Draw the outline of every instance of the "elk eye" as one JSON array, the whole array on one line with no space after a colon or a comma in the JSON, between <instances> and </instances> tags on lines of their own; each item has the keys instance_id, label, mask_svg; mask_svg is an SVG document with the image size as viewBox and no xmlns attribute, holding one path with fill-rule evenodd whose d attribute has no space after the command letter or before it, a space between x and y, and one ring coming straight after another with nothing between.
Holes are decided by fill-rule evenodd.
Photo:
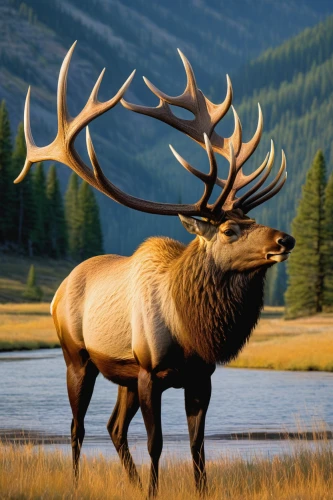
<instances>
[{"instance_id":1,"label":"elk eye","mask_svg":"<svg viewBox=\"0 0 333 500\"><path fill-rule=\"evenodd\" d=\"M226 236L230 236L229 237L234 235L235 234L233 230L229 229L228 229L224 231L224 233Z\"/></svg>"}]
</instances>

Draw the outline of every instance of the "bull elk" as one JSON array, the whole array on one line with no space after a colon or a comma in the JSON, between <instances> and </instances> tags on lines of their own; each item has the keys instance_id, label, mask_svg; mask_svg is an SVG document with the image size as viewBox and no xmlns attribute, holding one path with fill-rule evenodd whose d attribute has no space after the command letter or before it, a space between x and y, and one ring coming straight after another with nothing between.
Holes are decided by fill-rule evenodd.
<instances>
[{"instance_id":1,"label":"bull elk","mask_svg":"<svg viewBox=\"0 0 333 500\"><path fill-rule=\"evenodd\" d=\"M237 355L248 339L258 320L263 304L264 281L267 269L275 263L285 261L295 244L294 238L280 231L258 224L246 214L278 193L286 180L286 163L283 151L281 166L275 179L268 185L260 190L271 171L274 159L274 143L262 164L252 174L244 175L242 166L255 150L260 140L263 124L260 106L257 129L250 142L242 143L242 129L237 113L232 106L235 123L234 131L228 139L216 133L215 127L230 108L232 100L232 86L228 77L226 99L219 105L214 104L198 89L193 71L186 57L179 51L187 76L186 88L182 95L174 98L166 95L145 79L147 86L161 100L156 108L129 103L122 99L133 77L133 73L111 100L101 103L97 97L103 71L83 109L75 118L69 116L66 103L67 74L75 43L64 59L59 76L57 99L58 131L55 140L48 146L38 148L34 143L30 126L30 89L27 95L24 120L27 149L27 158L23 170L15 182L23 180L33 163L51 159L65 164L91 185L118 203L139 211L170 216L178 215L186 230L197 236L186 246L169 238L149 238L131 256L105 255L92 258L78 265L59 287L51 304L51 311L66 361L68 395L72 410L71 438L74 474L78 477L79 457L84 435L84 419L93 391L96 378L100 371L106 378L119 385L117 403L106 427L131 481L141 483L129 450L127 436L129 424L140 406L148 437L148 449L151 460L149 496L155 496L158 488L158 466L162 449L161 398L163 391L171 387L185 389L185 404L196 487L202 495L207 489L205 466L204 439L205 418L211 395L211 377L217 363L226 363ZM127 109L156 118L183 132L206 150L210 169L208 174L193 167L171 147L178 162L189 172L203 182L204 190L200 199L194 204L165 204L140 199L125 193L108 180L101 169L87 126L86 141L92 169L87 166L74 148L74 141L78 133L91 121L120 102ZM215 153L222 155L230 163L227 179L219 178ZM195 116L191 121L174 116L170 105L186 109ZM237 197L237 192L259 177L255 185ZM221 189L214 203L210 201L215 184Z\"/></svg>"}]
</instances>

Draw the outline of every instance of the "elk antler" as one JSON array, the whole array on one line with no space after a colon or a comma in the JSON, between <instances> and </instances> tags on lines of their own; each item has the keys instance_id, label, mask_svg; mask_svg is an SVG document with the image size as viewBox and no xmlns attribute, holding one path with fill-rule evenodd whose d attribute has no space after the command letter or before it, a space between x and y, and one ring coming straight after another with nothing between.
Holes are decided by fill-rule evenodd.
<instances>
[{"instance_id":1,"label":"elk antler","mask_svg":"<svg viewBox=\"0 0 333 500\"><path fill-rule=\"evenodd\" d=\"M256 132L248 143L242 143L242 127L238 116L232 104L232 84L227 75L227 93L224 101L217 105L210 101L197 86L193 70L189 62L178 48L179 54L181 58L186 72L187 82L184 93L177 97L169 96L162 92L144 77L144 81L148 87L160 100L158 106L154 107L143 106L131 103L121 99L122 105L126 108L139 113L150 116L166 123L184 133L205 148L205 143L203 139L204 134L208 135L213 151L221 155L231 162L231 149L235 156L235 162L236 174L231 177L235 180L230 187L230 174L227 182L217 176L216 184L223 188L229 187L223 191L215 204L211 207L215 212L219 209L229 210L235 208L241 208L245 214L251 209L272 197L281 189L286 179L286 165L285 156L283 152L281 167L275 180L261 192L251 198L248 198L258 190L268 177L274 161L274 146L271 142L271 150L259 168L249 175L245 175L242 170L243 165L256 149L262 135L263 121L260 105L258 104L259 117ZM228 139L217 134L215 127L231 107L232 109L235 123L234 132ZM170 105L178 106L191 112L194 116L193 121L179 118L173 114ZM259 176L264 171L263 177L245 194L237 199L235 194ZM281 183L277 184L282 177Z\"/></svg>"},{"instance_id":2,"label":"elk antler","mask_svg":"<svg viewBox=\"0 0 333 500\"><path fill-rule=\"evenodd\" d=\"M228 78L228 92L224 103L217 105L210 102L197 87L192 69L186 58L181 54L188 78L185 92L179 97L169 97L159 91L147 81L147 85L160 97L160 105L156 108L150 108L129 104L122 100L125 107L156 117L185 132L205 148L210 164L210 174L204 174L190 165L171 147L173 153L184 168L202 181L205 186L203 196L194 204L174 204L153 202L134 197L122 191L107 179L100 166L93 146L87 124L114 106L122 99L134 75L134 71L112 99L103 103L98 100L97 96L104 72L102 71L84 108L75 118L69 117L66 100L67 77L70 62L76 43L76 41L68 52L62 64L59 76L57 98L58 132L53 142L47 146L37 148L32 136L30 124L30 87L28 91L25 106L24 125L27 148L27 158L22 171L14 182L18 183L24 179L33 163L45 160L55 160L67 165L87 182L115 201L126 206L140 211L164 215L197 215L220 223L226 209L238 207L246 212L274 195L282 186L284 180L276 186L285 168L284 160L277 178L266 188L256 195L250 197L263 183L267 177L273 164L274 154L273 146L262 165L251 175L245 176L241 169L242 164L252 154L260 139L262 128L262 118L260 108L258 125L256 133L248 143L242 143L241 124L234 109L235 129L231 138L225 139L217 135L214 128L230 107L232 95L231 83ZM75 138L86 125L87 148L93 169L89 168L80 157L74 147ZM230 165L228 179L224 180L217 177L217 165L214 153L214 149L228 159ZM194 121L181 120L172 114L169 103L189 109L196 116ZM263 178L246 194L236 200L235 193L254 179L266 169ZM208 203L216 183L223 189L214 204Z\"/></svg>"},{"instance_id":3,"label":"elk antler","mask_svg":"<svg viewBox=\"0 0 333 500\"><path fill-rule=\"evenodd\" d=\"M113 98L103 103L98 100L97 96L104 72L103 70L94 87L89 99L81 112L74 118L70 117L68 113L66 99L67 78L70 62L76 43L76 41L68 52L62 64L59 76L57 99L58 132L53 142L47 146L37 147L32 136L30 124L30 87L27 94L24 117L24 126L27 149L27 158L22 171L14 182L18 183L22 181L28 173L33 163L45 160L54 160L66 164L83 179L115 201L126 206L140 211L165 215L194 215L203 216L218 221L223 213L221 209L224 199L228 196L236 173L235 160L232 142L229 146L230 170L229 176L216 203L208 206L208 201L217 180L217 166L214 154L209 139L205 133L203 138L210 165L210 170L209 174L202 173L192 167L172 149L173 152L182 165L189 171L204 182L205 186L204 192L199 201L193 204L176 204L158 203L140 199L123 192L106 178L100 166L93 146L88 127L88 123L117 104L127 89L134 75L134 71ZM74 142L77 135L86 126L86 140L88 152L93 168L89 168L80 157L74 147Z\"/></svg>"}]
</instances>

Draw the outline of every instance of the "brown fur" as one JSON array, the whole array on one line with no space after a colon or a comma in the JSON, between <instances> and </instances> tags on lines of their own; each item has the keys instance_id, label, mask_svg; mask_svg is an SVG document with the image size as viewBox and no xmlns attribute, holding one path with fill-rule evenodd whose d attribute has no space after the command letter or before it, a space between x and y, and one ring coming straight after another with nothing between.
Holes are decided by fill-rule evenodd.
<instances>
[{"instance_id":1,"label":"brown fur","mask_svg":"<svg viewBox=\"0 0 333 500\"><path fill-rule=\"evenodd\" d=\"M119 360L112 360L109 358L100 354L101 353L95 353L90 350L89 353L91 361L92 361L105 378L119 385L129 387L136 384L139 370L139 366L134 358L133 359Z\"/></svg>"},{"instance_id":2,"label":"brown fur","mask_svg":"<svg viewBox=\"0 0 333 500\"><path fill-rule=\"evenodd\" d=\"M188 355L197 354L208 363L221 362L227 362L236 356L249 337L259 317L260 312L263 306L263 291L266 269L240 273L232 271L226 272L217 268L213 260L200 245L197 238L185 249L174 270L175 276L171 290L172 296L183 325L181 344Z\"/></svg>"}]
</instances>

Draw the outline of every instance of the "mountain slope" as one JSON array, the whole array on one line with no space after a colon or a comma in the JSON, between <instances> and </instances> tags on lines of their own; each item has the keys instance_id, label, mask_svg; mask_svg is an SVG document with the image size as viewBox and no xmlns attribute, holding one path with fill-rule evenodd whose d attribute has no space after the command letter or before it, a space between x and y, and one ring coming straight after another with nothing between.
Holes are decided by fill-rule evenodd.
<instances>
[{"instance_id":1,"label":"mountain slope","mask_svg":"<svg viewBox=\"0 0 333 500\"><path fill-rule=\"evenodd\" d=\"M176 7L159 0L150 5L142 0L75 0L47 2L43 0L27 0L24 4L17 0L2 0L0 7L0 97L6 99L14 129L22 118L23 103L28 83L33 85L31 108L33 131L37 144L45 144L53 140L56 132L56 88L58 72L63 58L71 43L77 38L79 42L74 54L69 74L68 97L70 112L74 115L82 108L103 66L108 66L100 92L102 100L112 97L135 66L139 71L126 97L129 101L153 104L157 101L145 87L139 76L145 74L158 86L174 95L184 89L184 72L175 49L178 45L189 58L195 70L199 85L207 95L217 96L217 100L224 99L225 71L233 71L236 75L234 86L250 99L241 103L240 111L246 134L254 127L252 114L256 109L254 101L257 97L242 88L242 75L237 78L237 69L268 46L274 46L307 26L311 26L333 11L333 6L323 0L315 3L305 0L294 2L266 0L254 4L249 0L220 2L216 0L206 3L199 0L178 1ZM118 106L90 126L96 149L106 174L119 186L132 194L161 201L193 201L201 192L202 186L178 166L166 145L170 141L196 166L208 164L204 151L176 132L171 133L168 127L153 120L137 115ZM139 214L119 206L100 195L99 199L107 249L128 254L143 238L152 234L168 234L186 239L185 233L176 219ZM280 119L279 108L272 104L272 113L265 96L260 96L269 123L283 126L288 117L288 112ZM280 84L266 74L266 80L257 82L249 69L246 88L254 87L257 92L268 85L279 90ZM275 49L257 60L253 74L257 75L279 49ZM68 169L63 167L59 170L63 187L68 177ZM79 137L77 146L86 158L83 138ZM277 147L284 145L283 138L276 129ZM263 141L268 148L268 132ZM265 221L271 217L271 211L265 215ZM224 130L232 127L228 120ZM300 188L296 181L294 191Z\"/></svg>"}]
</instances>

